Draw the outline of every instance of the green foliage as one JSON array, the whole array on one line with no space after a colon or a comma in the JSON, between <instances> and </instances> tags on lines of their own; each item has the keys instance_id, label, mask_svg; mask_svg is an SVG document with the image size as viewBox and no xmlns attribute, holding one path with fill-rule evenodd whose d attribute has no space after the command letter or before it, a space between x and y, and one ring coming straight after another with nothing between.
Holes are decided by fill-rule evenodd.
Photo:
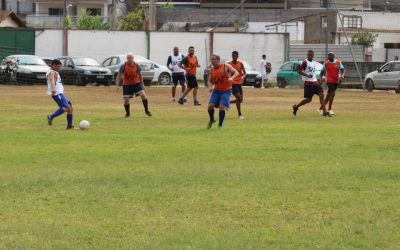
<instances>
[{"instance_id":1,"label":"green foliage","mask_svg":"<svg viewBox=\"0 0 400 250\"><path fill-rule=\"evenodd\" d=\"M110 23L108 22L103 22L101 16L95 15L97 16L92 16L86 11L82 11L78 17L77 22L76 20L75 25L78 29L87 30L100 30L109 29L110 27Z\"/></svg>"},{"instance_id":2,"label":"green foliage","mask_svg":"<svg viewBox=\"0 0 400 250\"><path fill-rule=\"evenodd\" d=\"M167 9L171 9L175 8L175 5L167 3L165 4L160 5L160 8Z\"/></svg>"},{"instance_id":3,"label":"green foliage","mask_svg":"<svg viewBox=\"0 0 400 250\"><path fill-rule=\"evenodd\" d=\"M120 29L123 30L143 30L144 18L144 9L142 8L138 8L134 11L132 11L122 18L120 22Z\"/></svg>"},{"instance_id":4,"label":"green foliage","mask_svg":"<svg viewBox=\"0 0 400 250\"><path fill-rule=\"evenodd\" d=\"M362 45L365 47L369 47L373 46L374 42L376 41L376 37L370 32L366 31L360 31L352 36L351 41L353 45Z\"/></svg>"},{"instance_id":5,"label":"green foliage","mask_svg":"<svg viewBox=\"0 0 400 250\"><path fill-rule=\"evenodd\" d=\"M72 20L70 16L68 15L67 15L64 20L64 27L67 29L71 29L72 27Z\"/></svg>"}]
</instances>

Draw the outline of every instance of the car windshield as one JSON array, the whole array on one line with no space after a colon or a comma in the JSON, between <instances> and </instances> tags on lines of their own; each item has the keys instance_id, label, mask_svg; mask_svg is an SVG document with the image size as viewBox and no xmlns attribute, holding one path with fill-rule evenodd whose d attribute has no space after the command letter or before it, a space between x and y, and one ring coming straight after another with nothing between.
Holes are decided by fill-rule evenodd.
<instances>
[{"instance_id":1,"label":"car windshield","mask_svg":"<svg viewBox=\"0 0 400 250\"><path fill-rule=\"evenodd\" d=\"M25 56L21 57L17 57L17 64L20 65L41 65L45 66L46 64L42 59L37 57L32 56L28 56L24 57Z\"/></svg>"},{"instance_id":2,"label":"car windshield","mask_svg":"<svg viewBox=\"0 0 400 250\"><path fill-rule=\"evenodd\" d=\"M253 71L254 70L254 66L253 68L247 61L242 61L245 69L247 71Z\"/></svg>"},{"instance_id":3,"label":"car windshield","mask_svg":"<svg viewBox=\"0 0 400 250\"><path fill-rule=\"evenodd\" d=\"M95 59L91 58L74 58L73 61L76 67L77 66L100 66L100 65Z\"/></svg>"}]
</instances>

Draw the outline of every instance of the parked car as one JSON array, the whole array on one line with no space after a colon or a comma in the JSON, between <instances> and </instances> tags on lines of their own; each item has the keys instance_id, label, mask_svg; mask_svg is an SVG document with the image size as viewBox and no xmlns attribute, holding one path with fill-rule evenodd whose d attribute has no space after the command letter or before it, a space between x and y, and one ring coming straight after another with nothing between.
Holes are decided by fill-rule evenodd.
<instances>
[{"instance_id":1,"label":"parked car","mask_svg":"<svg viewBox=\"0 0 400 250\"><path fill-rule=\"evenodd\" d=\"M46 83L46 74L49 68L46 64L41 58L34 55L10 55L3 59L1 63L0 70L0 78L4 81L15 81L19 83L25 84L30 83Z\"/></svg>"},{"instance_id":2,"label":"parked car","mask_svg":"<svg viewBox=\"0 0 400 250\"><path fill-rule=\"evenodd\" d=\"M101 66L94 58L88 57L62 57L57 59L61 60L62 66L59 72L63 80L63 82L80 86L86 85L88 83L96 83L103 84L107 86L112 83L112 74L110 70L106 68Z\"/></svg>"},{"instance_id":3,"label":"parked car","mask_svg":"<svg viewBox=\"0 0 400 250\"><path fill-rule=\"evenodd\" d=\"M172 72L165 66L159 64L144 57L139 55L134 55L134 59L139 65L142 71L143 80L147 84L154 82L157 82L163 85L170 84L172 77ZM126 61L126 55L115 55L109 57L103 61L102 66L107 68L111 70L113 75L114 82L117 75L120 65Z\"/></svg>"},{"instance_id":4,"label":"parked car","mask_svg":"<svg viewBox=\"0 0 400 250\"><path fill-rule=\"evenodd\" d=\"M256 69L252 66L246 61L242 61L246 71L246 77L245 77L243 82L243 86L253 86L257 88L263 87L262 86L262 76L261 72L254 70ZM206 87L208 85L208 81L209 73L211 68L211 64L207 69L204 70L203 77Z\"/></svg>"},{"instance_id":5,"label":"parked car","mask_svg":"<svg viewBox=\"0 0 400 250\"><path fill-rule=\"evenodd\" d=\"M43 57L41 57L46 64L50 67L51 67L51 64L53 60L53 58Z\"/></svg>"},{"instance_id":6,"label":"parked car","mask_svg":"<svg viewBox=\"0 0 400 250\"><path fill-rule=\"evenodd\" d=\"M392 61L385 64L379 68L377 70L367 74L364 81L366 87L371 93L374 89L389 90L395 90L400 95L400 61Z\"/></svg>"},{"instance_id":7,"label":"parked car","mask_svg":"<svg viewBox=\"0 0 400 250\"><path fill-rule=\"evenodd\" d=\"M280 88L285 88L286 86L293 85L302 85L303 83L301 75L298 74L297 70L298 66L302 64L302 61L287 61L289 62L284 62L279 69L277 73L277 86ZM320 78L320 74L323 67L323 65L317 62L316 63L316 74L318 79Z\"/></svg>"}]
</instances>

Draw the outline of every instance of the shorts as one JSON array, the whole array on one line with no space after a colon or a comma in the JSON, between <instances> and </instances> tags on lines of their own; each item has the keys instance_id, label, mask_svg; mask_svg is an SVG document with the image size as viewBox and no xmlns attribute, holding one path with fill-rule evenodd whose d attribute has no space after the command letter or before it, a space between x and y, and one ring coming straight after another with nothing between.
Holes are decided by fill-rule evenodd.
<instances>
[{"instance_id":1,"label":"shorts","mask_svg":"<svg viewBox=\"0 0 400 250\"><path fill-rule=\"evenodd\" d=\"M338 86L338 84L336 83L329 83L327 84L328 88L328 93L335 92L337 90Z\"/></svg>"},{"instance_id":2,"label":"shorts","mask_svg":"<svg viewBox=\"0 0 400 250\"><path fill-rule=\"evenodd\" d=\"M183 74L172 74L172 82L175 88L178 84L178 82L181 86L185 86L185 75Z\"/></svg>"},{"instance_id":3,"label":"shorts","mask_svg":"<svg viewBox=\"0 0 400 250\"><path fill-rule=\"evenodd\" d=\"M265 81L263 80L268 80L269 78L269 73L265 72L262 72L262 80Z\"/></svg>"},{"instance_id":4,"label":"shorts","mask_svg":"<svg viewBox=\"0 0 400 250\"><path fill-rule=\"evenodd\" d=\"M71 103L63 93L62 93L52 96L53 100L56 102L60 109L61 108L68 108L72 105Z\"/></svg>"},{"instance_id":5,"label":"shorts","mask_svg":"<svg viewBox=\"0 0 400 250\"><path fill-rule=\"evenodd\" d=\"M144 93L144 91L140 83L135 83L137 84L129 85L123 85L123 98L133 98L133 96L137 96L136 97L143 93Z\"/></svg>"},{"instance_id":6,"label":"shorts","mask_svg":"<svg viewBox=\"0 0 400 250\"><path fill-rule=\"evenodd\" d=\"M304 98L311 99L312 99L313 95L318 95L323 92L322 86L318 84L311 84L307 85L304 85Z\"/></svg>"},{"instance_id":7,"label":"shorts","mask_svg":"<svg viewBox=\"0 0 400 250\"><path fill-rule=\"evenodd\" d=\"M227 108L231 107L230 106L230 97L232 93L232 90L228 90L224 91L213 90L209 101L209 104L214 104L214 106L218 108L220 105L224 105Z\"/></svg>"},{"instance_id":8,"label":"shorts","mask_svg":"<svg viewBox=\"0 0 400 250\"><path fill-rule=\"evenodd\" d=\"M195 75L189 74L187 74L186 77L187 83L189 88L197 88L198 86L197 80Z\"/></svg>"},{"instance_id":9,"label":"shorts","mask_svg":"<svg viewBox=\"0 0 400 250\"><path fill-rule=\"evenodd\" d=\"M240 84L232 84L232 94L234 95L238 94L242 96L243 94L242 85Z\"/></svg>"}]
</instances>

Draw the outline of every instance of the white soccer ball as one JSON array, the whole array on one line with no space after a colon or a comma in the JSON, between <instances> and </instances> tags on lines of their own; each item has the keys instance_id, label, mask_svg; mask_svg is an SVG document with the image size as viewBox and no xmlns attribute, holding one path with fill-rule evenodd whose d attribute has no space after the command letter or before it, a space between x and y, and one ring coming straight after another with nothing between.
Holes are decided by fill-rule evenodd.
<instances>
[{"instance_id":1,"label":"white soccer ball","mask_svg":"<svg viewBox=\"0 0 400 250\"><path fill-rule=\"evenodd\" d=\"M90 124L89 121L85 120L82 120L79 124L80 129L83 130L88 130L90 128Z\"/></svg>"}]
</instances>

